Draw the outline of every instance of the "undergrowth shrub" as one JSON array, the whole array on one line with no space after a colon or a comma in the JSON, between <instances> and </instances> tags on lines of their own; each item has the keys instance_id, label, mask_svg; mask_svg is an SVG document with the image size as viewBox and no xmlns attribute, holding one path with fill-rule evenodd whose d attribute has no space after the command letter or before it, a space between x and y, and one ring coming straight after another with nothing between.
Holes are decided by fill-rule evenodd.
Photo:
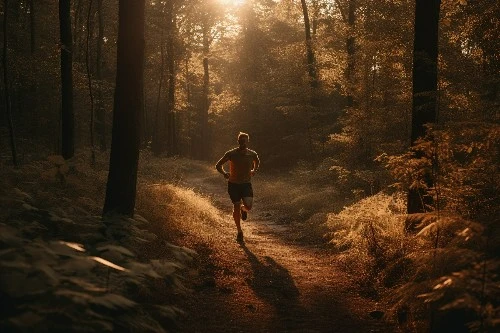
<instances>
[{"instance_id":1,"label":"undergrowth shrub","mask_svg":"<svg viewBox=\"0 0 500 333\"><path fill-rule=\"evenodd\" d=\"M61 169L61 163L52 157L50 161L35 162L18 170L2 171L0 198L3 209L0 216L0 331L10 332L33 331L67 332L144 331L164 332L174 330L176 320L182 312L168 297L184 290L181 275L186 264L195 254L190 250L167 244L162 244L170 254L167 259L163 257L153 258L143 256L141 249L148 244L158 242L157 237L149 231L149 222L138 214L133 218L111 216L104 219L89 212L99 211L98 204L85 197L93 197L92 188L96 188L95 182L101 179L100 173L74 160L70 160L68 169L59 170L50 176L46 171L51 165ZM63 174L65 181L61 182L59 173Z\"/></svg>"},{"instance_id":2,"label":"undergrowth shrub","mask_svg":"<svg viewBox=\"0 0 500 333\"><path fill-rule=\"evenodd\" d=\"M332 245L340 252L340 262L345 267L346 271L357 277L360 284L376 288L377 284L373 284L373 279L384 280L379 273L392 264L396 260L400 259L408 249L405 241L403 229L403 197L401 193L387 194L380 191L378 194L365 198L354 204L344 208L340 213L330 213L326 223L329 230L327 237Z\"/></svg>"},{"instance_id":3,"label":"undergrowth shrub","mask_svg":"<svg viewBox=\"0 0 500 333\"><path fill-rule=\"evenodd\" d=\"M448 124L445 128L430 128L429 135L418 142L414 151L420 151L421 157L416 158L413 152L395 156L381 156L380 160L385 162L397 181L396 185L402 189L419 188L433 196L434 205L429 212L409 216L414 232L407 235L408 239L418 240L418 246L405 256L410 260L413 273L406 282L397 286L392 298L394 314L403 309L412 317L416 328L438 332L446 329L455 332L494 332L500 325L500 310L498 301L499 271L500 261L497 254L500 247L500 240L498 227L500 182L498 175L498 160L500 131L498 125L487 123L463 123ZM422 178L432 168L434 186L428 189Z\"/></svg>"}]
</instances>

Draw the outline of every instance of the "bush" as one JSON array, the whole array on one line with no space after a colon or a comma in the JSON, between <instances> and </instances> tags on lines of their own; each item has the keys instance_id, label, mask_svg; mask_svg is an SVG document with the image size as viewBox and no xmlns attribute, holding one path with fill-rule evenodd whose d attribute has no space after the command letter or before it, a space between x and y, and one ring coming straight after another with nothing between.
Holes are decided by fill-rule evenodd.
<instances>
[{"instance_id":1,"label":"bush","mask_svg":"<svg viewBox=\"0 0 500 333\"><path fill-rule=\"evenodd\" d=\"M67 181L61 182L58 176L42 178L37 182L29 182L50 168L51 162L42 161L25 166L21 169L3 172L0 196L3 209L0 218L0 331L18 332L25 331L47 331L56 332L79 331L92 332L115 331L150 331L161 332L173 330L176 319L182 312L174 303L165 301L166 295L173 295L182 291L181 274L186 263L194 254L191 250L164 244L172 259L143 257L141 249L148 244L158 242L156 236L148 231L149 222L137 214L134 218L114 216L103 219L88 212L97 210L95 202L84 197L75 197L75 194L94 197L94 193L80 190L91 183L83 174L96 174L92 169L79 166L60 172ZM35 195L10 184L17 183L31 189Z\"/></svg>"}]
</instances>

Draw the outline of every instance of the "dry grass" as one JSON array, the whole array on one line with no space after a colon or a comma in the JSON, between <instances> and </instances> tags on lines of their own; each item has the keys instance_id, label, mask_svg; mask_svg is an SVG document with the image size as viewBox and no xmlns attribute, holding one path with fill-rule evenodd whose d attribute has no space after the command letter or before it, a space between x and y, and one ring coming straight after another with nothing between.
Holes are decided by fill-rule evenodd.
<instances>
[{"instance_id":1,"label":"dry grass","mask_svg":"<svg viewBox=\"0 0 500 333\"><path fill-rule=\"evenodd\" d=\"M356 278L359 284L367 287L366 291L370 293L375 292L386 278L385 274L379 273L404 256L410 246L404 231L404 217L405 203L401 192L390 195L381 192L373 196L368 197L346 207L339 214L329 213L326 224L329 231L327 235L331 243L339 252L339 261L346 271Z\"/></svg>"},{"instance_id":2,"label":"dry grass","mask_svg":"<svg viewBox=\"0 0 500 333\"><path fill-rule=\"evenodd\" d=\"M182 288L179 278L183 264L191 254L188 250L171 246L147 231L154 228L153 224L137 215L134 219L114 217L104 220L100 217L105 194L107 155L99 155L95 167L90 167L89 154L83 153L66 162L59 156L50 156L45 160L35 161L17 168L3 168L0 180L0 200L3 209L0 217L2 257L1 280L5 282L0 291L4 295L9 295L9 310L0 316L0 327L12 329L24 325L37 331L35 322L46 323L39 326L56 331L67 331L71 328L85 327L90 331L100 331L114 327L119 331L121 324L142 332L146 326L160 332L172 323L178 312L170 295L180 292ZM16 315L23 316L26 310L25 304L26 291L11 286L28 284L36 275L37 289L27 291L34 294L29 302L31 310L36 314L27 321L14 320ZM143 249L152 248L158 249L163 246L162 251L148 252ZM59 244L74 244L74 251ZM110 316L117 310L121 310L111 321ZM109 267L116 269L113 273L109 273ZM17 253L15 257L7 255Z\"/></svg>"}]
</instances>

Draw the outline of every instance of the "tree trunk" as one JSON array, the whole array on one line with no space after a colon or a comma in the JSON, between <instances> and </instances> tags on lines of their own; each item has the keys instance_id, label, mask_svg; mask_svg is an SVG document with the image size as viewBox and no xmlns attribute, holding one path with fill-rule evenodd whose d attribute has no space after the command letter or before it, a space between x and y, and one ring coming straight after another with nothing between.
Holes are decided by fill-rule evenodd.
<instances>
[{"instance_id":1,"label":"tree trunk","mask_svg":"<svg viewBox=\"0 0 500 333\"><path fill-rule=\"evenodd\" d=\"M90 104L90 124L89 128L90 134L91 158L92 165L96 164L95 163L95 156L94 133L94 99L92 83L92 77L90 65L91 64L90 53L91 28L92 24L91 22L92 16L92 7L94 1L90 0L89 3L86 22L87 32L85 50L85 60L87 76L87 80L89 92Z\"/></svg>"},{"instance_id":2,"label":"tree trunk","mask_svg":"<svg viewBox=\"0 0 500 333\"><path fill-rule=\"evenodd\" d=\"M415 32L413 62L413 102L412 117L411 144L414 145L417 140L425 135L426 129L425 125L436 122L437 94L437 68L438 46L438 32L439 22L440 0L417 0L415 12ZM410 189L408 195L407 208L408 214L415 213L420 213L426 211L426 205L432 204L432 197L428 195L424 189ZM425 178L427 188L432 188L432 182L430 170ZM417 151L417 158L420 157Z\"/></svg>"},{"instance_id":3,"label":"tree trunk","mask_svg":"<svg viewBox=\"0 0 500 333\"><path fill-rule=\"evenodd\" d=\"M75 61L80 61L81 59L81 27L83 8L82 0L76 0L76 7L74 11L74 19L73 34L74 42L73 49L75 57Z\"/></svg>"},{"instance_id":4,"label":"tree trunk","mask_svg":"<svg viewBox=\"0 0 500 333\"><path fill-rule=\"evenodd\" d=\"M185 66L186 88L185 86L186 92L186 100L188 108L188 113L186 118L187 122L186 127L187 136L186 149L185 153L192 158L193 156L192 146L193 138L191 118L192 118L192 108L191 85L190 80L189 61L189 57L185 57Z\"/></svg>"},{"instance_id":5,"label":"tree trunk","mask_svg":"<svg viewBox=\"0 0 500 333\"><path fill-rule=\"evenodd\" d=\"M137 176L140 142L140 132L142 117L143 105L142 101L143 97L144 35L144 14L145 0L139 0L129 1L119 0L119 23L117 49L117 68L113 118L112 139L109 171L103 215L114 213L133 216L135 205Z\"/></svg>"},{"instance_id":6,"label":"tree trunk","mask_svg":"<svg viewBox=\"0 0 500 333\"><path fill-rule=\"evenodd\" d=\"M356 8L356 0L349 0L348 15L347 19L348 29L348 34L346 42L347 58L346 78L347 86L347 107L354 107L354 88L355 84L354 80L355 72L355 24L356 18L355 14Z\"/></svg>"},{"instance_id":7,"label":"tree trunk","mask_svg":"<svg viewBox=\"0 0 500 333\"><path fill-rule=\"evenodd\" d=\"M3 53L2 60L4 83L4 97L5 107L7 118L9 130L10 140L11 146L12 158L14 166L18 166L16 145L15 140L14 128L12 118L11 105L9 88L8 71L8 59L7 61L8 53L8 0L4 0L4 6L3 33L4 37L3 46Z\"/></svg>"},{"instance_id":8,"label":"tree trunk","mask_svg":"<svg viewBox=\"0 0 500 333\"><path fill-rule=\"evenodd\" d=\"M176 76L175 67L174 40L176 26L174 9L172 0L168 3L167 14L167 71L168 75L167 108L167 156L173 156L177 154L176 140L175 97L175 80Z\"/></svg>"},{"instance_id":9,"label":"tree trunk","mask_svg":"<svg viewBox=\"0 0 500 333\"><path fill-rule=\"evenodd\" d=\"M36 28L35 15L34 0L29 0L30 21L30 49L31 55L33 55L35 51L36 47Z\"/></svg>"},{"instance_id":10,"label":"tree trunk","mask_svg":"<svg viewBox=\"0 0 500 333\"><path fill-rule=\"evenodd\" d=\"M103 4L103 0L98 0L97 6L98 16L98 25L99 23L98 32L96 54L96 75L98 82L97 96L96 121L96 130L99 137L99 142L100 150L104 152L107 148L106 135L106 121L104 105L103 100L103 82L102 69L103 65L102 54L104 34Z\"/></svg>"},{"instance_id":11,"label":"tree trunk","mask_svg":"<svg viewBox=\"0 0 500 333\"><path fill-rule=\"evenodd\" d=\"M305 0L301 0L302 8L303 12L304 24L306 41L307 63L308 72L310 79L310 83L312 88L316 88L318 85L318 80L317 76L316 69L315 57L312 43L310 23L307 5Z\"/></svg>"},{"instance_id":12,"label":"tree trunk","mask_svg":"<svg viewBox=\"0 0 500 333\"><path fill-rule=\"evenodd\" d=\"M163 87L164 74L165 60L165 55L164 44L165 42L164 37L165 33L163 27L161 31L160 44L160 56L161 60L159 72L160 76L158 84L158 88L156 105L154 126L153 130L152 147L153 154L156 156L159 156L163 150L162 147L163 146L161 138L163 133L163 127L160 126L163 122L159 119L161 119L161 99Z\"/></svg>"},{"instance_id":13,"label":"tree trunk","mask_svg":"<svg viewBox=\"0 0 500 333\"><path fill-rule=\"evenodd\" d=\"M61 99L62 103L61 108L61 127L62 131L61 136L62 147L61 152L62 156L66 159L73 157L74 153L74 122L73 99L72 58L72 42L71 19L70 13L71 5L71 0L59 0L59 7L60 32L61 48Z\"/></svg>"},{"instance_id":14,"label":"tree trunk","mask_svg":"<svg viewBox=\"0 0 500 333\"><path fill-rule=\"evenodd\" d=\"M312 3L313 10L312 27L312 36L316 36L318 27L318 20L320 9L318 5L318 0L313 0Z\"/></svg>"},{"instance_id":15,"label":"tree trunk","mask_svg":"<svg viewBox=\"0 0 500 333\"><path fill-rule=\"evenodd\" d=\"M209 93L210 85L209 59L210 43L208 16L209 15L205 15L203 25L203 55L204 53L203 62L204 75L203 78L203 88L202 107L200 121L200 139L198 150L199 148L199 157L203 160L208 159L208 116L210 105Z\"/></svg>"}]
</instances>

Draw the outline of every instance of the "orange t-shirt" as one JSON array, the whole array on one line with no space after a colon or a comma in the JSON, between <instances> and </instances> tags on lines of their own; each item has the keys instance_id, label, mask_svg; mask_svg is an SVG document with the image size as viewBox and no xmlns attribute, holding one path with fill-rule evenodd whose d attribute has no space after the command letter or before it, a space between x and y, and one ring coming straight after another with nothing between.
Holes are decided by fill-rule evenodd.
<instances>
[{"instance_id":1,"label":"orange t-shirt","mask_svg":"<svg viewBox=\"0 0 500 333\"><path fill-rule=\"evenodd\" d=\"M249 183L251 180L251 171L254 167L254 163L257 163L259 160L257 153L255 151L248 149L242 150L238 147L226 152L222 160L230 162L230 169L229 171L230 175L228 180L229 182L241 184L242 183Z\"/></svg>"}]
</instances>

